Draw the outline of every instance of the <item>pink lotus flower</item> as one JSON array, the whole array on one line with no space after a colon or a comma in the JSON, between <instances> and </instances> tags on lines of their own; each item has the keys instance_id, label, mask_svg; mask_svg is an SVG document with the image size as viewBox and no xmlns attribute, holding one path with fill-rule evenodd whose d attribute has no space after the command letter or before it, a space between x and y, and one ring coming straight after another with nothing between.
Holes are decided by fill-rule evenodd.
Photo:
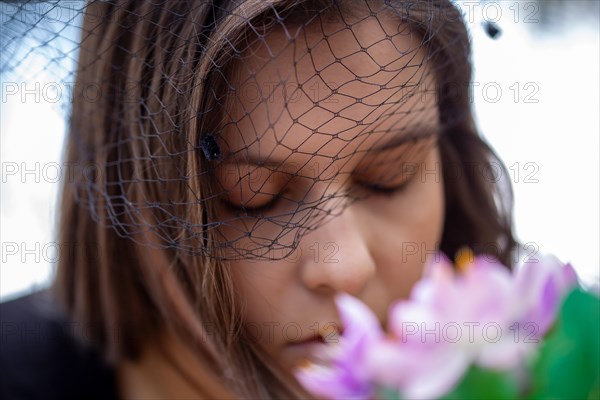
<instances>
[{"instance_id":1,"label":"pink lotus flower","mask_svg":"<svg viewBox=\"0 0 600 400\"><path fill-rule=\"evenodd\" d=\"M535 349L539 340L551 326L564 296L578 281L570 264L563 265L552 256L521 265L514 274L496 260L482 256L475 258L457 273L447 258L440 254L428 267L423 278L414 286L409 299L396 302L390 309L389 336L383 334L375 316L365 305L347 295L340 296L337 303L346 327L330 365L306 368L299 371L298 378L312 393L329 398L372 398L378 385L398 391L405 398L435 398L443 395L452 389L472 364L485 368L506 370L518 367Z\"/></svg>"},{"instance_id":2,"label":"pink lotus flower","mask_svg":"<svg viewBox=\"0 0 600 400\"><path fill-rule=\"evenodd\" d=\"M536 321L539 328L537 335L538 338L545 334L553 323L562 299L570 290L578 284L577 274L569 263L564 265L554 256L545 256L539 259L535 258L518 266L515 278L515 290L519 297L520 321Z\"/></svg>"},{"instance_id":3,"label":"pink lotus flower","mask_svg":"<svg viewBox=\"0 0 600 400\"><path fill-rule=\"evenodd\" d=\"M378 350L372 354L387 354L385 360L373 359L369 365L376 370L379 383L398 389L408 398L436 398L446 393L456 384L471 365L477 365L486 369L506 370L518 367L537 347L539 340L551 325L564 295L576 283L576 276L570 264L564 266L554 258L546 257L534 263L521 265L514 274L496 260L483 256L477 257L457 275L447 259L440 255L438 261L431 264L425 277L414 286L409 301L399 301L391 308L389 329L397 339L379 343L388 351ZM391 365L405 373L390 374Z\"/></svg>"}]
</instances>

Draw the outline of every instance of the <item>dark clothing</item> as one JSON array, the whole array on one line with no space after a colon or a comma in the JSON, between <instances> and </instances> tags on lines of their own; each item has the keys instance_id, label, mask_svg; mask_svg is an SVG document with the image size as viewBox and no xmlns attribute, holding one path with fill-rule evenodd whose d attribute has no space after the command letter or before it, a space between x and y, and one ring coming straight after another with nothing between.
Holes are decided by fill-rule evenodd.
<instances>
[{"instance_id":1,"label":"dark clothing","mask_svg":"<svg viewBox=\"0 0 600 400\"><path fill-rule=\"evenodd\" d=\"M42 399L46 400L59 399L100 399L104 400L117 398L115 371L104 362L97 352L75 340L73 333L78 327L60 315L53 303L48 291L41 291L0 304L1 337L0 346L0 399L8 400L19 399Z\"/></svg>"}]
</instances>

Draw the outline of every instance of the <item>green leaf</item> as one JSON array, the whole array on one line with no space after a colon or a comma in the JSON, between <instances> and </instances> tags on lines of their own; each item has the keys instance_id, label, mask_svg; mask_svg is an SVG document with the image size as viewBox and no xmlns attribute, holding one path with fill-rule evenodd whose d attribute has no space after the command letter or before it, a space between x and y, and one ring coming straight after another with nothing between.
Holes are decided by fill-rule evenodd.
<instances>
[{"instance_id":1,"label":"green leaf","mask_svg":"<svg viewBox=\"0 0 600 400\"><path fill-rule=\"evenodd\" d=\"M401 400L399 393L395 390L383 387L378 387L376 391L377 395L376 394L376 399L381 400Z\"/></svg>"},{"instance_id":2,"label":"green leaf","mask_svg":"<svg viewBox=\"0 0 600 400\"><path fill-rule=\"evenodd\" d=\"M518 393L518 385L515 377L508 373L504 372L490 370L486 370L476 367L472 367L454 390L442 398L446 400L455 399L511 399L516 397Z\"/></svg>"},{"instance_id":3,"label":"green leaf","mask_svg":"<svg viewBox=\"0 0 600 400\"><path fill-rule=\"evenodd\" d=\"M600 298L577 289L570 293L563 303L556 323L552 330L542 344L539 355L532 365L534 377L531 390L528 398L533 399L543 398L548 399L567 398L572 399L589 399L598 398L600 391Z\"/></svg>"}]
</instances>

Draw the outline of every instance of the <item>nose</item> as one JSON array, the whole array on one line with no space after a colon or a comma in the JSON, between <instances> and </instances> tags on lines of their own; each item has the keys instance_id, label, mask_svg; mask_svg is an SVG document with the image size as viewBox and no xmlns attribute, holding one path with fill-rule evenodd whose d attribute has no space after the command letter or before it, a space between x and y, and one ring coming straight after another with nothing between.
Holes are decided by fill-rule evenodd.
<instances>
[{"instance_id":1,"label":"nose","mask_svg":"<svg viewBox=\"0 0 600 400\"><path fill-rule=\"evenodd\" d=\"M300 269L301 279L304 285L314 291L325 293L345 292L357 296L375 274L376 266L369 244L368 226L367 221L361 221L358 217L356 208L348 205L343 212L309 234L302 239L302 255Z\"/></svg>"}]
</instances>

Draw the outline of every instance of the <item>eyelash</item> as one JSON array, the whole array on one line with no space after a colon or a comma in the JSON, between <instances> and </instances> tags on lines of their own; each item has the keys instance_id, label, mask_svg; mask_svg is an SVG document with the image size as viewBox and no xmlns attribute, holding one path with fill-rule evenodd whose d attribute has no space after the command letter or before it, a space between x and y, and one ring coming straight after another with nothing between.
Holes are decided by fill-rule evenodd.
<instances>
[{"instance_id":1,"label":"eyelash","mask_svg":"<svg viewBox=\"0 0 600 400\"><path fill-rule=\"evenodd\" d=\"M397 194L403 191L407 187L410 182L410 178L399 185L395 187L389 188L376 185L368 184L361 184L361 186L377 195L380 195L386 197L392 197Z\"/></svg>"},{"instance_id":2,"label":"eyelash","mask_svg":"<svg viewBox=\"0 0 600 400\"><path fill-rule=\"evenodd\" d=\"M223 204L232 212L238 216L247 215L256 216L260 216L261 213L268 211L273 208L282 196L282 193L277 193L269 202L264 205L257 207L249 207L237 206L231 203L226 200L222 200Z\"/></svg>"},{"instance_id":3,"label":"eyelash","mask_svg":"<svg viewBox=\"0 0 600 400\"><path fill-rule=\"evenodd\" d=\"M231 203L226 200L222 200L224 205L232 212L239 216L245 215L252 216L259 216L275 207L280 198L282 197L283 193L277 193L267 204L257 207L249 207L237 206ZM361 183L360 186L376 195L379 195L388 198L390 198L406 189L411 180L409 179L395 187L388 188L370 184Z\"/></svg>"}]
</instances>

